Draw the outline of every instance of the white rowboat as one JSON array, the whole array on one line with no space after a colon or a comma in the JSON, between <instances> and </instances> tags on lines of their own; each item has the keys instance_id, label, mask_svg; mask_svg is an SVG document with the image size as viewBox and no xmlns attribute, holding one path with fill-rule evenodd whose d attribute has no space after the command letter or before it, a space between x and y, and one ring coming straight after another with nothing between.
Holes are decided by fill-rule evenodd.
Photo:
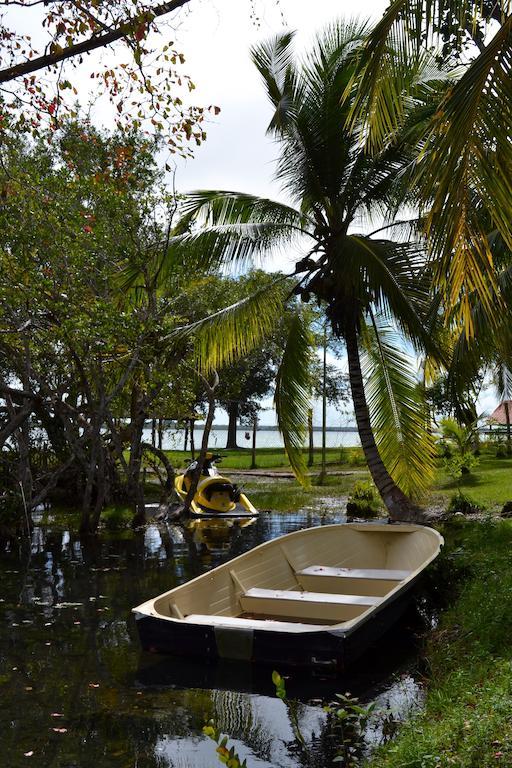
<instances>
[{"instance_id":1,"label":"white rowboat","mask_svg":"<svg viewBox=\"0 0 512 768\"><path fill-rule=\"evenodd\" d=\"M343 666L358 656L399 617L405 608L412 588L423 571L439 554L444 538L434 529L410 524L350 523L317 527L295 532L265 543L217 568L144 603L133 609L143 647L150 651L206 657L219 657L286 664Z\"/></svg>"}]
</instances>

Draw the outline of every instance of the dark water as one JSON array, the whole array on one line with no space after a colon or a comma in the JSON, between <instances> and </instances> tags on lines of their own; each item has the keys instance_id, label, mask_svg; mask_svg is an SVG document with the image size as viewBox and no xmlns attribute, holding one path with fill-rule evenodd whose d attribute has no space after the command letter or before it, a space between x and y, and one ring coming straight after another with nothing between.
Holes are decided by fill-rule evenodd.
<instances>
[{"instance_id":1,"label":"dark water","mask_svg":"<svg viewBox=\"0 0 512 768\"><path fill-rule=\"evenodd\" d=\"M123 768L209 768L218 764L213 743L201 733L206 720L213 716L223 731L228 732L250 768L303 766L305 762L294 740L287 708L276 696L271 682L271 669L236 663L205 664L140 653L130 608L270 538L308 526L342 521L334 515L306 510L298 513L266 515L247 528L220 523L191 529L149 526L145 532L102 533L99 539L79 539L59 516L38 524L33 533L31 548L14 546L0 553L0 755L3 766ZM335 691L350 691L364 702L377 701L379 709L393 711L392 719L404 716L421 701L421 690L413 675L415 649L405 622L360 661L347 677L334 679L293 671L287 682L288 695L298 698L298 719L319 767L331 765L333 742L319 698L328 699ZM376 718L367 729L368 744L377 743L382 735L382 718Z\"/></svg>"}]
</instances>

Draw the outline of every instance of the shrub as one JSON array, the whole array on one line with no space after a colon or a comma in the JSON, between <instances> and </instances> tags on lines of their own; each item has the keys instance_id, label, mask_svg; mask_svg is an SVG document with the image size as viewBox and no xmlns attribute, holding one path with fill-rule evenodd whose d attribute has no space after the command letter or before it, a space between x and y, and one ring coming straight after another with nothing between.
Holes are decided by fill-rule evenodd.
<instances>
[{"instance_id":1,"label":"shrub","mask_svg":"<svg viewBox=\"0 0 512 768\"><path fill-rule=\"evenodd\" d=\"M448 442L444 439L440 439L436 441L436 449L438 457L441 458L450 459L453 454L452 450Z\"/></svg>"},{"instance_id":2,"label":"shrub","mask_svg":"<svg viewBox=\"0 0 512 768\"><path fill-rule=\"evenodd\" d=\"M357 481L354 486L348 500L346 510L348 515L356 517L360 517L369 518L379 516L381 508L380 500L374 485L368 482Z\"/></svg>"},{"instance_id":3,"label":"shrub","mask_svg":"<svg viewBox=\"0 0 512 768\"><path fill-rule=\"evenodd\" d=\"M459 491L459 492L451 496L447 510L448 514L453 515L457 513L461 513L464 515L479 513L485 510L477 504L473 499Z\"/></svg>"},{"instance_id":4,"label":"shrub","mask_svg":"<svg viewBox=\"0 0 512 768\"><path fill-rule=\"evenodd\" d=\"M123 507L111 507L104 510L102 514L102 520L103 524L107 530L116 531L129 527L133 518L133 510Z\"/></svg>"},{"instance_id":5,"label":"shrub","mask_svg":"<svg viewBox=\"0 0 512 768\"><path fill-rule=\"evenodd\" d=\"M445 468L448 474L455 479L457 479L466 474L470 474L473 469L478 465L479 460L473 453L467 452L466 453L453 455L451 458L445 460Z\"/></svg>"},{"instance_id":6,"label":"shrub","mask_svg":"<svg viewBox=\"0 0 512 768\"><path fill-rule=\"evenodd\" d=\"M351 448L347 450L347 461L350 466L366 466L366 461L363 452L361 448Z\"/></svg>"}]
</instances>

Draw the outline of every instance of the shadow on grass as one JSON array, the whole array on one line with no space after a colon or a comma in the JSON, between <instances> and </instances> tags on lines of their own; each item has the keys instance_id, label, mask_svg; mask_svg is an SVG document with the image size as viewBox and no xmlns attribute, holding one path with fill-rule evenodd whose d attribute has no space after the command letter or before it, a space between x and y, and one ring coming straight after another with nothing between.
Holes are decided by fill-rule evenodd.
<instances>
[{"instance_id":1,"label":"shadow on grass","mask_svg":"<svg viewBox=\"0 0 512 768\"><path fill-rule=\"evenodd\" d=\"M465 488L473 488L478 486L484 484L482 478L473 474L464 476L460 481L452 480L443 484L441 487L442 490L451 490L456 491L460 489L461 490Z\"/></svg>"}]
</instances>

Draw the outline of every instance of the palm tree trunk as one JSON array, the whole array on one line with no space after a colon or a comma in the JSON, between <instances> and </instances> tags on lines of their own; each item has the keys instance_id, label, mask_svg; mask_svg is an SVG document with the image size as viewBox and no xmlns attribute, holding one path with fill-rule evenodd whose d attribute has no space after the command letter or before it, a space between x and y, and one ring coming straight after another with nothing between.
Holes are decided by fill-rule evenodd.
<instances>
[{"instance_id":1,"label":"palm tree trunk","mask_svg":"<svg viewBox=\"0 0 512 768\"><path fill-rule=\"evenodd\" d=\"M356 325L348 321L345 327L345 339L347 351L350 384L358 432L369 471L387 509L391 519L405 521L418 521L424 519L424 513L398 487L387 470L380 456L371 425L360 362Z\"/></svg>"},{"instance_id":2,"label":"palm tree trunk","mask_svg":"<svg viewBox=\"0 0 512 768\"><path fill-rule=\"evenodd\" d=\"M322 437L321 460L321 471L317 482L321 485L325 483L326 477L326 439L327 417L326 377L327 373L327 324L324 322L323 345L323 364L322 387Z\"/></svg>"}]
</instances>

